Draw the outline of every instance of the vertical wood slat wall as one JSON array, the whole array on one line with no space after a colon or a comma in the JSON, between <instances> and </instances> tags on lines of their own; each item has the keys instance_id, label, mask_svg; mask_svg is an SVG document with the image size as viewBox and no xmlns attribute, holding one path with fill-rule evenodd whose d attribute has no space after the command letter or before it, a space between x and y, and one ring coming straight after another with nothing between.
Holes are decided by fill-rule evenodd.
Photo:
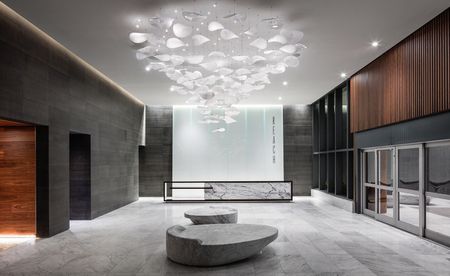
<instances>
[{"instance_id":1,"label":"vertical wood slat wall","mask_svg":"<svg viewBox=\"0 0 450 276\"><path fill-rule=\"evenodd\" d=\"M433 114L450 110L450 8L442 13L354 75L350 81L351 98L350 103L351 114L350 125L352 133Z\"/></svg>"}]
</instances>

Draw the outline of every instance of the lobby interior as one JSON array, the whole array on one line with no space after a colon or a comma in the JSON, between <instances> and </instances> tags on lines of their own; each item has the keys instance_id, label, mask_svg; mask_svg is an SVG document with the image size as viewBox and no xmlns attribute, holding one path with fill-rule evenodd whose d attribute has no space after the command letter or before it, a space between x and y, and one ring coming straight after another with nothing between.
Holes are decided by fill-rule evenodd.
<instances>
[{"instance_id":1,"label":"lobby interior","mask_svg":"<svg viewBox=\"0 0 450 276\"><path fill-rule=\"evenodd\" d=\"M0 0L0 275L450 275L450 3L446 0L338 0L279 0L212 0L55 1Z\"/></svg>"}]
</instances>

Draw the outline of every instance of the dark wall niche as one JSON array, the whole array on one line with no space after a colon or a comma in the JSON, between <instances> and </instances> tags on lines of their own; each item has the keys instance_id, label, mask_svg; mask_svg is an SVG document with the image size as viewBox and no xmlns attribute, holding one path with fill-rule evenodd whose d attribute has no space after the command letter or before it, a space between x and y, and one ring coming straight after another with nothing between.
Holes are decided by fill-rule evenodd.
<instances>
[{"instance_id":1,"label":"dark wall niche","mask_svg":"<svg viewBox=\"0 0 450 276\"><path fill-rule=\"evenodd\" d=\"M84 220L91 219L91 135L71 133L70 136L70 220Z\"/></svg>"}]
</instances>

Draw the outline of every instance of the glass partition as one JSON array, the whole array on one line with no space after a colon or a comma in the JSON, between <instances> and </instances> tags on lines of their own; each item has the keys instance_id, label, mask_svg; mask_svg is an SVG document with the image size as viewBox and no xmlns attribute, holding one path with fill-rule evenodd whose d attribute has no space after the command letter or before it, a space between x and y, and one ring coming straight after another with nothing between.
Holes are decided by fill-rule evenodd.
<instances>
[{"instance_id":1,"label":"glass partition","mask_svg":"<svg viewBox=\"0 0 450 276\"><path fill-rule=\"evenodd\" d=\"M449 245L450 243L450 144L446 144L438 145L431 145L427 148L426 185L426 221L425 225L428 236L434 237L440 241Z\"/></svg>"}]
</instances>

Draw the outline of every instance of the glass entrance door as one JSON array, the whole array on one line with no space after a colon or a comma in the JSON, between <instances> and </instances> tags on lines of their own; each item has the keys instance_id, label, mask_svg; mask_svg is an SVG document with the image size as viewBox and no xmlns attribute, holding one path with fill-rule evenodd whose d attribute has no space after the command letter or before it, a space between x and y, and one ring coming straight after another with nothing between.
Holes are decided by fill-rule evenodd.
<instances>
[{"instance_id":1,"label":"glass entrance door","mask_svg":"<svg viewBox=\"0 0 450 276\"><path fill-rule=\"evenodd\" d=\"M372 149L363 151L362 156L362 205L363 213L399 228L417 235L426 237L450 246L450 141L444 142L431 142L422 144Z\"/></svg>"},{"instance_id":2,"label":"glass entrance door","mask_svg":"<svg viewBox=\"0 0 450 276\"><path fill-rule=\"evenodd\" d=\"M430 143L426 145L426 160L425 181L426 185L424 201L426 205L424 236L450 246L450 142L445 142L443 143Z\"/></svg>"},{"instance_id":3,"label":"glass entrance door","mask_svg":"<svg viewBox=\"0 0 450 276\"><path fill-rule=\"evenodd\" d=\"M423 203L420 194L423 194L421 167L422 162L421 158L422 154L422 150L421 146L410 146L406 147L397 147L383 148L364 151L363 156L363 212L379 220L413 233L419 234L420 221L422 218Z\"/></svg>"},{"instance_id":4,"label":"glass entrance door","mask_svg":"<svg viewBox=\"0 0 450 276\"><path fill-rule=\"evenodd\" d=\"M397 206L396 226L412 233L422 236L424 207L423 198L423 147L420 145L415 145L411 146L396 147L396 170L396 187L395 191L397 198Z\"/></svg>"}]
</instances>

